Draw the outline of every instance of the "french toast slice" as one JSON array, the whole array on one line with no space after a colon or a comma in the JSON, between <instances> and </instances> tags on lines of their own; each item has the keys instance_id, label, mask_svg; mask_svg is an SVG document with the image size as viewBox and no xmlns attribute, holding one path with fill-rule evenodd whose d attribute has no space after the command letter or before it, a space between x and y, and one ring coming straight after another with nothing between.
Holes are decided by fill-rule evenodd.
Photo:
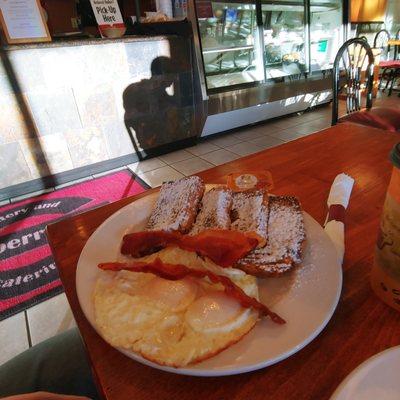
<instances>
[{"instance_id":1,"label":"french toast slice","mask_svg":"<svg viewBox=\"0 0 400 400\"><path fill-rule=\"evenodd\" d=\"M186 233L191 229L196 217L199 206L205 190L205 186L202 180L197 176L192 176L179 179L175 181L163 183L160 189L159 196L148 221L146 230L158 230L177 231L181 233Z\"/></svg>"},{"instance_id":2,"label":"french toast slice","mask_svg":"<svg viewBox=\"0 0 400 400\"><path fill-rule=\"evenodd\" d=\"M259 242L258 247L264 247L267 242L268 205L268 193L263 189L259 189L257 190L250 190L242 192L237 192L233 194L233 200L231 214L231 229L243 232L258 239Z\"/></svg>"},{"instance_id":3,"label":"french toast slice","mask_svg":"<svg viewBox=\"0 0 400 400\"><path fill-rule=\"evenodd\" d=\"M233 199L233 195L231 190L225 187L216 187L218 188L213 188L205 193L202 199L200 209L190 233L192 235L197 234L206 229L230 229L231 224L230 213Z\"/></svg>"},{"instance_id":4,"label":"french toast slice","mask_svg":"<svg viewBox=\"0 0 400 400\"><path fill-rule=\"evenodd\" d=\"M277 276L289 271L302 262L302 254L306 238L304 222L301 206L297 198L292 196L270 196L269 200L268 233L268 241L265 247L256 249L237 262L236 267L237 267L252 275L262 277Z\"/></svg>"}]
</instances>

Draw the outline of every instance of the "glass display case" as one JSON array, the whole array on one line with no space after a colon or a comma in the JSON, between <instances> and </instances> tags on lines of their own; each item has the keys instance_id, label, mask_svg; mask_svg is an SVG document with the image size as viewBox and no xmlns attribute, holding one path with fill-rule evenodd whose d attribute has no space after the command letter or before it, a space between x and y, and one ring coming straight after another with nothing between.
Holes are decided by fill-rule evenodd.
<instances>
[{"instance_id":1,"label":"glass display case","mask_svg":"<svg viewBox=\"0 0 400 400\"><path fill-rule=\"evenodd\" d=\"M342 0L310 0L310 71L324 71L332 68L334 59L339 48L343 42L343 32L341 28L342 24L343 4Z\"/></svg>"},{"instance_id":2,"label":"glass display case","mask_svg":"<svg viewBox=\"0 0 400 400\"><path fill-rule=\"evenodd\" d=\"M287 114L301 111L330 101L332 90L331 70L335 56L339 48L346 39L349 25L350 0L189 0L188 10L194 33L194 49L196 60L199 92L202 100L202 119L204 123L201 136L205 136Z\"/></svg>"},{"instance_id":3,"label":"glass display case","mask_svg":"<svg viewBox=\"0 0 400 400\"><path fill-rule=\"evenodd\" d=\"M246 84L271 83L306 78L308 73L318 71L325 71L331 68L336 53L343 40L343 5L341 0L263 0L243 1L194 0L207 88L210 91L220 88Z\"/></svg>"},{"instance_id":4,"label":"glass display case","mask_svg":"<svg viewBox=\"0 0 400 400\"><path fill-rule=\"evenodd\" d=\"M275 79L285 77L289 77L292 79L299 79L307 70L305 47L304 4L303 0L270 1L262 0L263 28L264 48L264 52L266 75L266 79Z\"/></svg>"},{"instance_id":5,"label":"glass display case","mask_svg":"<svg viewBox=\"0 0 400 400\"><path fill-rule=\"evenodd\" d=\"M263 77L263 72L259 62L261 54L258 36L255 3L249 2L233 3L226 3L211 1L208 8L201 8L202 2L196 2L199 28L207 85L210 88L261 81Z\"/></svg>"}]
</instances>

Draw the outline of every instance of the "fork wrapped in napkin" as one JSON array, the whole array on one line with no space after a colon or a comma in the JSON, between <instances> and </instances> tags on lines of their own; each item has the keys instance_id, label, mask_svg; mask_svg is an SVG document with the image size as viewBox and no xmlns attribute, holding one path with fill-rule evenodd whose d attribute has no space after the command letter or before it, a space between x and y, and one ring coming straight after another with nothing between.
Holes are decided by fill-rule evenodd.
<instances>
[{"instance_id":1,"label":"fork wrapped in napkin","mask_svg":"<svg viewBox=\"0 0 400 400\"><path fill-rule=\"evenodd\" d=\"M324 229L335 245L337 251L339 264L342 264L345 250L344 237L344 232L345 212L348 206L351 193L354 183L354 179L348 175L341 173L335 178L330 191L327 202L328 208L328 214L324 225Z\"/></svg>"}]
</instances>

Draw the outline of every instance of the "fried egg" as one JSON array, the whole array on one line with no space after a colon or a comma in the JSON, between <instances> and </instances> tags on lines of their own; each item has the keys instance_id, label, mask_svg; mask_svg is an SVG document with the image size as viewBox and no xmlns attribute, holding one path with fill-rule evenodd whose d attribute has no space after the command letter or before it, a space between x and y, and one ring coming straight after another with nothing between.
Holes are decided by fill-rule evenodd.
<instances>
[{"instance_id":1,"label":"fried egg","mask_svg":"<svg viewBox=\"0 0 400 400\"><path fill-rule=\"evenodd\" d=\"M93 293L96 325L104 338L113 346L129 350L139 354L145 358L161 365L180 367L195 363L213 356L238 341L255 326L258 318L258 312L252 309L242 307L237 300L226 295L221 284L213 284L207 278L202 279L187 277L181 280L173 281L163 279L150 273L123 271L117 272L101 271ZM194 269L209 270L217 274L227 276L247 294L258 299L258 290L256 278L234 268L222 268L208 260L203 259L194 253L175 248L168 248L142 259L149 261L158 256L165 263L183 264Z\"/></svg>"}]
</instances>

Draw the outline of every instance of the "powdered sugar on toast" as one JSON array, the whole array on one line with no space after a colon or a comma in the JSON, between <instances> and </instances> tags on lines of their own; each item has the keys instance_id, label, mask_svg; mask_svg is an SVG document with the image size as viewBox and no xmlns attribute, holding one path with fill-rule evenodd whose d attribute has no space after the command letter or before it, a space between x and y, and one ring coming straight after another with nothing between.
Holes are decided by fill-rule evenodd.
<instances>
[{"instance_id":1,"label":"powdered sugar on toast","mask_svg":"<svg viewBox=\"0 0 400 400\"><path fill-rule=\"evenodd\" d=\"M267 239L268 209L267 205L268 203L268 197L264 190L255 190L251 191L234 193L232 207L232 220L231 229L233 229L249 233L254 233L261 239L260 246L264 246Z\"/></svg>"},{"instance_id":2,"label":"powdered sugar on toast","mask_svg":"<svg viewBox=\"0 0 400 400\"><path fill-rule=\"evenodd\" d=\"M158 199L149 219L147 226L147 230L169 230L178 231L184 233L190 230L196 217L199 204L205 189L204 184L200 178L196 176L191 176L172 182L166 182L161 187Z\"/></svg>"},{"instance_id":3,"label":"powdered sugar on toast","mask_svg":"<svg viewBox=\"0 0 400 400\"><path fill-rule=\"evenodd\" d=\"M304 221L300 205L297 198L289 196L271 196L269 200L268 239L267 245L263 248L256 249L238 262L237 267L244 268L259 269L260 275L277 275L292 269L296 264L300 264L302 260L302 248L305 237Z\"/></svg>"},{"instance_id":4,"label":"powdered sugar on toast","mask_svg":"<svg viewBox=\"0 0 400 400\"><path fill-rule=\"evenodd\" d=\"M195 223L190 232L191 235L196 234L206 229L230 229L231 222L230 217L230 212L232 204L232 192L230 189L221 187L222 188L214 188L204 194L202 201L200 210L197 216Z\"/></svg>"}]
</instances>

